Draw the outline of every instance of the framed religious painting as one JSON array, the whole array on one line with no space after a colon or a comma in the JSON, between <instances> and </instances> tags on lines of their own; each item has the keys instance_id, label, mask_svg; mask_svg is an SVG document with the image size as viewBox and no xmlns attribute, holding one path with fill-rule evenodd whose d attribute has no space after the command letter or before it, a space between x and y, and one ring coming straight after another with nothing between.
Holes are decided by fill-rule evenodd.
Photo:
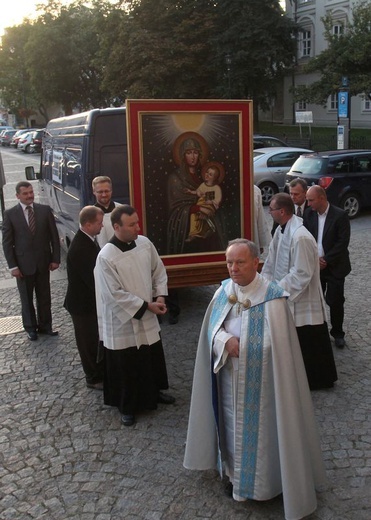
<instances>
[{"instance_id":1,"label":"framed religious painting","mask_svg":"<svg viewBox=\"0 0 371 520\"><path fill-rule=\"evenodd\" d=\"M253 171L252 166L252 102L231 100L127 100L127 123L128 133L130 198L140 217L142 231L155 245L167 269L170 287L216 284L228 276L225 261L225 250L229 240L240 237L252 238Z\"/></svg>"}]
</instances>

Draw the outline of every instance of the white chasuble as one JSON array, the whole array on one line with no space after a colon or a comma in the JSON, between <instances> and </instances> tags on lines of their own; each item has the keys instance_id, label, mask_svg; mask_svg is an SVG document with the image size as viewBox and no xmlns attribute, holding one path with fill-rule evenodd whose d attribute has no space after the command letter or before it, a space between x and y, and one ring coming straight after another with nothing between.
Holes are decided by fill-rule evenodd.
<instances>
[{"instance_id":1,"label":"white chasuble","mask_svg":"<svg viewBox=\"0 0 371 520\"><path fill-rule=\"evenodd\" d=\"M197 353L184 465L190 469L224 468L233 485L233 496L235 500L267 500L283 493L285 516L288 520L296 520L313 512L316 508L315 487L324 484L325 478L319 440L310 394L295 327L283 290L257 274L255 280L241 291L231 280L224 282L213 298L205 317ZM240 337L239 359L235 360L226 355L224 345L231 335ZM237 303L233 306L227 299L232 294L236 295L240 302L248 298L252 308L239 312ZM210 362L216 375L211 377Z\"/></svg>"}]
</instances>

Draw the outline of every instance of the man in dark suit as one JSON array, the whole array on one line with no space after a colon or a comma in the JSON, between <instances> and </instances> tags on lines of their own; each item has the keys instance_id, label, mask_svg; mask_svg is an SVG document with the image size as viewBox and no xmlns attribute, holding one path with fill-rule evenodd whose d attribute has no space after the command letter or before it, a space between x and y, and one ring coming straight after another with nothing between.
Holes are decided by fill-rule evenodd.
<instances>
[{"instance_id":1,"label":"man in dark suit","mask_svg":"<svg viewBox=\"0 0 371 520\"><path fill-rule=\"evenodd\" d=\"M52 330L50 282L50 272L58 268L60 261L60 243L55 221L50 206L34 203L34 194L32 185L26 181L21 181L16 186L16 195L19 200L19 204L5 211L3 225L3 244L4 254L12 275L16 278L21 300L23 326L31 342L38 339L37 333L54 336L59 333ZM37 310L36 314L33 302L34 291L36 296Z\"/></svg>"},{"instance_id":2,"label":"man in dark suit","mask_svg":"<svg viewBox=\"0 0 371 520\"><path fill-rule=\"evenodd\" d=\"M71 243L67 255L67 263L68 285L64 306L71 315L74 327L76 342L86 379L87 388L103 390L103 361L97 362L99 339L98 324L97 320L94 277L93 273L98 253L100 249L96 239L103 226L104 213L100 208L93 206L87 206L81 210L79 217L80 227Z\"/></svg>"},{"instance_id":3,"label":"man in dark suit","mask_svg":"<svg viewBox=\"0 0 371 520\"><path fill-rule=\"evenodd\" d=\"M343 327L344 313L344 290L345 278L351 270L348 247L350 239L350 223L347 213L343 210L328 203L326 192L322 187L316 185L309 188L307 192L307 200L311 210L304 215L304 224L317 241L319 255L321 283L326 301L330 308L331 329L330 333L334 338L336 347L343 348L345 344Z\"/></svg>"},{"instance_id":4,"label":"man in dark suit","mask_svg":"<svg viewBox=\"0 0 371 520\"><path fill-rule=\"evenodd\" d=\"M304 213L307 209L309 207L306 198L307 188L308 190L307 184L305 180L301 178L297 178L292 180L289 184L289 193L291 198L294 203L295 209L295 215L304 218ZM271 233L273 237L275 231L278 226L278 223L274 221L273 224Z\"/></svg>"}]
</instances>

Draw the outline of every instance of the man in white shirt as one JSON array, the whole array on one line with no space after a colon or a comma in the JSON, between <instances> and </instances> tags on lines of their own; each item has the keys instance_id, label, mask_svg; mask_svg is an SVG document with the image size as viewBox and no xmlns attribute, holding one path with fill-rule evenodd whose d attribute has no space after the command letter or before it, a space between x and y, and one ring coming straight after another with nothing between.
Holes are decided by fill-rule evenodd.
<instances>
[{"instance_id":1,"label":"man in white shirt","mask_svg":"<svg viewBox=\"0 0 371 520\"><path fill-rule=\"evenodd\" d=\"M30 341L38 340L38 334L44 334L55 337L59 333L52 329L51 297L50 286L50 272L58 268L60 263L60 243L54 216L50 207L42 204L34 203L34 192L31 183L21 180L16 186L16 196L20 203L5 211L2 230L4 254L11 273L16 279L21 301L23 326ZM37 303L36 310L34 304L34 295Z\"/></svg>"},{"instance_id":2,"label":"man in white shirt","mask_svg":"<svg viewBox=\"0 0 371 520\"><path fill-rule=\"evenodd\" d=\"M309 208L306 198L307 189L308 189L305 179L297 178L292 180L289 184L289 193L291 198L294 203L294 214L300 218L304 218L305 211ZM279 224L274 219L272 229L272 237Z\"/></svg>"},{"instance_id":3,"label":"man in white shirt","mask_svg":"<svg viewBox=\"0 0 371 520\"><path fill-rule=\"evenodd\" d=\"M322 187L316 185L309 188L307 198L311 210L305 214L304 224L317 241L321 283L326 302L330 308L331 329L330 333L333 337L337 348L344 348L345 342L344 338L345 334L343 327L344 315L344 305L345 299L344 295L345 277L350 273L351 269L348 247L350 239L350 224L348 215L344 210L328 203L326 193Z\"/></svg>"},{"instance_id":4,"label":"man in white shirt","mask_svg":"<svg viewBox=\"0 0 371 520\"><path fill-rule=\"evenodd\" d=\"M101 209L104 213L103 224L103 228L97 238L98 243L101 248L113 237L114 233L110 218L112 211L120 204L112 200L112 182L109 176L98 176L93 179L92 183L93 193L96 198L96 202L95 206Z\"/></svg>"},{"instance_id":5,"label":"man in white shirt","mask_svg":"<svg viewBox=\"0 0 371 520\"><path fill-rule=\"evenodd\" d=\"M305 210L307 209L308 205L306 198L307 188L308 190L307 184L305 180L300 178L297 178L292 180L289 184L289 192L290 196L294 203L295 207L295 215L299 217L303 218Z\"/></svg>"},{"instance_id":6,"label":"man in white shirt","mask_svg":"<svg viewBox=\"0 0 371 520\"><path fill-rule=\"evenodd\" d=\"M93 206L86 206L80 212L79 217L80 227L70 245L67 255L67 264L68 286L64 306L71 315L74 327L76 343L85 375L87 388L103 390L103 362L97 360L98 356L99 337L96 306L94 276L94 269L100 248L96 240L102 228L104 214L100 208Z\"/></svg>"}]
</instances>

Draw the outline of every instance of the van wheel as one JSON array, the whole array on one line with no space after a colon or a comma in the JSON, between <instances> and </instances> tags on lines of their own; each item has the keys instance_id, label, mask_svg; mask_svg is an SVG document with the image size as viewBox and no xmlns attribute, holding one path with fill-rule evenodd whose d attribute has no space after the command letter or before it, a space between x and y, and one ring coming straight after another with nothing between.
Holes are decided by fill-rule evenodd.
<instances>
[{"instance_id":1,"label":"van wheel","mask_svg":"<svg viewBox=\"0 0 371 520\"><path fill-rule=\"evenodd\" d=\"M354 193L350 193L343 197L343 198L340 203L340 207L346 211L350 219L354 219L355 218L359 215L361 207L360 201L358 195Z\"/></svg>"},{"instance_id":2,"label":"van wheel","mask_svg":"<svg viewBox=\"0 0 371 520\"><path fill-rule=\"evenodd\" d=\"M277 193L278 193L278 189L276 185L272 183L266 182L263 183L259 185L259 189L261 190L262 200L263 205L265 206L269 205L271 201L273 196Z\"/></svg>"}]
</instances>

